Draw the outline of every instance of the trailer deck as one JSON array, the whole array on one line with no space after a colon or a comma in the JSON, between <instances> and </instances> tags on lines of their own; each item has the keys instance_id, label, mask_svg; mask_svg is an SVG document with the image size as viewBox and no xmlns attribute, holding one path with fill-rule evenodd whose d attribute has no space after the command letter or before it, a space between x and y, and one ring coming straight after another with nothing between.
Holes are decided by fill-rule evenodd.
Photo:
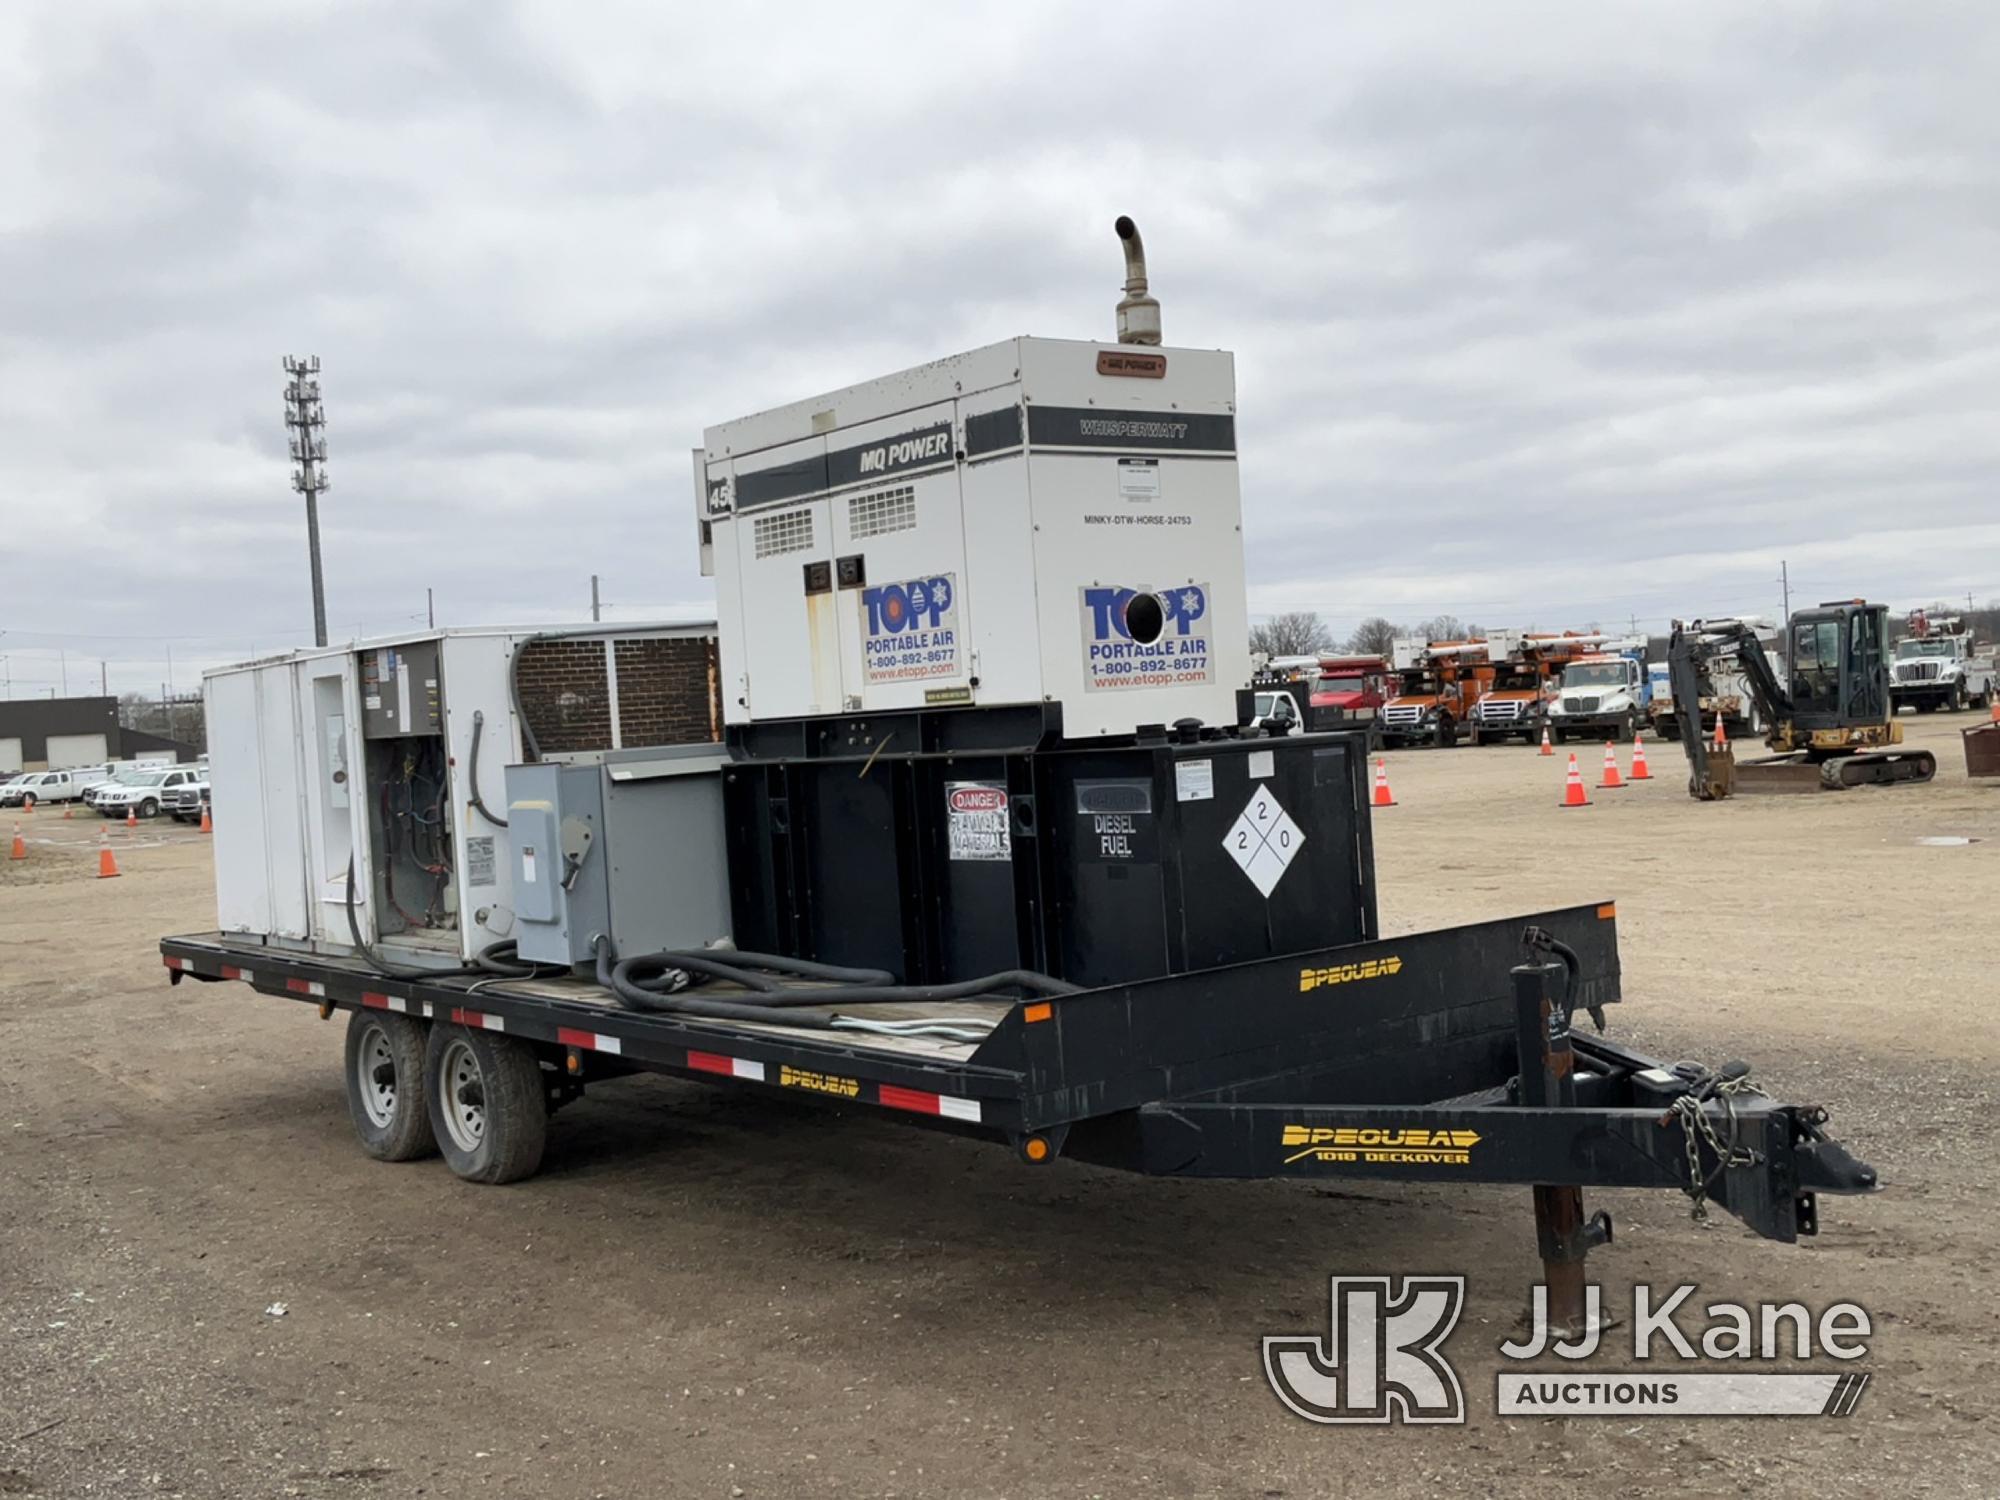
<instances>
[{"instance_id":1,"label":"trailer deck","mask_svg":"<svg viewBox=\"0 0 2000 1500\"><path fill-rule=\"evenodd\" d=\"M1817 1231L1816 1194L1872 1191L1876 1174L1823 1134L1824 1110L1773 1101L1751 1086L1743 1063L1702 1070L1655 1060L1570 1028L1576 1011L1597 1019L1620 998L1614 908L1607 903L1332 948L1034 1000L864 1007L877 1020L942 1014L992 1024L979 1043L632 1011L583 979L383 978L355 958L301 955L213 933L162 940L171 980L242 981L259 993L313 1003L324 1019L339 1011L392 1011L429 1025L500 1034L534 1051L554 1108L590 1084L640 1070L884 1111L944 1129L1006 1143L1025 1164L1066 1157L1156 1175L1349 1177L1531 1184L1554 1305L1580 1307L1583 1256L1612 1233L1605 1215L1582 1218L1582 1186L1665 1188L1730 1211L1761 1235L1786 1242Z\"/></svg>"}]
</instances>

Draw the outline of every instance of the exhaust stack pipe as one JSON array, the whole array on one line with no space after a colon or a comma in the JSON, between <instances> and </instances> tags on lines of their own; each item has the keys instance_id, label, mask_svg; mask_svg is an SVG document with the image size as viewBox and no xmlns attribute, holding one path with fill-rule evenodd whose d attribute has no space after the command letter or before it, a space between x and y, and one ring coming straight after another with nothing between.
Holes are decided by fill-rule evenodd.
<instances>
[{"instance_id":1,"label":"exhaust stack pipe","mask_svg":"<svg viewBox=\"0 0 2000 1500\"><path fill-rule=\"evenodd\" d=\"M1157 346L1162 342L1160 305L1149 294L1143 243L1136 225L1130 217L1120 215L1114 227L1122 243L1126 266L1125 297L1116 305L1118 342L1124 344Z\"/></svg>"}]
</instances>

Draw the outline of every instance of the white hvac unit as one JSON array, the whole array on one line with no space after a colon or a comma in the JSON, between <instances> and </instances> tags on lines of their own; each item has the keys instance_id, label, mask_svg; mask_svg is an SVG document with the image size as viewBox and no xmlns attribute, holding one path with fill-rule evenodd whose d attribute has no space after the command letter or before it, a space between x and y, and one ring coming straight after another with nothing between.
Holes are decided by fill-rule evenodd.
<instances>
[{"instance_id":1,"label":"white hvac unit","mask_svg":"<svg viewBox=\"0 0 2000 1500\"><path fill-rule=\"evenodd\" d=\"M621 747L621 726L657 724L659 641L681 641L712 662L713 626L440 631L299 653L212 670L205 678L220 930L308 951L351 952L354 935L402 964L453 966L515 936L517 925L504 797L504 767L535 753L538 732L546 759L576 758ZM540 651L532 682L540 717L524 717L516 670L526 652ZM678 673L700 685L699 737L713 737L706 671Z\"/></svg>"},{"instance_id":2,"label":"white hvac unit","mask_svg":"<svg viewBox=\"0 0 2000 1500\"><path fill-rule=\"evenodd\" d=\"M1065 737L1128 735L1145 724L1234 724L1248 642L1231 354L1021 337L707 429L694 463L704 569L717 579L724 714L731 724L956 706L1058 705Z\"/></svg>"}]
</instances>

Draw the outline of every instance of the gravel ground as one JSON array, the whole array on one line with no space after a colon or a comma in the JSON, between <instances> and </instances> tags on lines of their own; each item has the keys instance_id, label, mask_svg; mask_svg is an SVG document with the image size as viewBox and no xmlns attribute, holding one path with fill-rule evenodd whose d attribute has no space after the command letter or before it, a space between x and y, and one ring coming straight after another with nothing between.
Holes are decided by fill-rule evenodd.
<instances>
[{"instance_id":1,"label":"gravel ground","mask_svg":"<svg viewBox=\"0 0 2000 1500\"><path fill-rule=\"evenodd\" d=\"M1561 764L1512 747L1388 756L1398 806L1375 819L1384 921L1390 933L1615 897L1627 990L1611 1034L1669 1056L1748 1057L1773 1092L1827 1103L1836 1134L1882 1171L1882 1194L1824 1202L1818 1241L1769 1245L1725 1219L1700 1228L1671 1196L1603 1192L1619 1236L1591 1264L1615 1304L1633 1281L1699 1283L1698 1298L1858 1300L1875 1316L1865 1403L1846 1421L1500 1419L1492 1379L1537 1269L1526 1192L1515 1189L1153 1181L1077 1166L1033 1171L978 1143L654 1078L604 1087L557 1117L544 1174L506 1190L460 1185L438 1162L374 1165L351 1144L338 1072L341 1028L233 985L167 987L155 940L213 925L206 843L168 824L117 834L123 878L95 880L97 823L35 815L28 861L0 869L0 1495L367 1496L1278 1496L1529 1495L1579 1483L1634 1495L1993 1495L2000 1209L1978 1182L1992 1177L2000 785L1965 782L1953 718L1908 721L1945 767L1932 786L1701 806L1684 798L1675 748L1655 747L1656 780L1558 812ZM1465 1272L1471 1300L1449 1348L1471 1398L1465 1427L1331 1430L1289 1417L1259 1375L1258 1336L1323 1329L1328 1274Z\"/></svg>"}]
</instances>

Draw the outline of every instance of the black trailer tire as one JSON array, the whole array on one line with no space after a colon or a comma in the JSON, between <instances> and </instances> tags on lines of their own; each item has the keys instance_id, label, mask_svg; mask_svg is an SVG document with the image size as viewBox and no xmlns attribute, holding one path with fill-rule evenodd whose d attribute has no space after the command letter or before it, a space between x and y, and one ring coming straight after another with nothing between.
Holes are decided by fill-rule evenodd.
<instances>
[{"instance_id":1,"label":"black trailer tire","mask_svg":"<svg viewBox=\"0 0 2000 1500\"><path fill-rule=\"evenodd\" d=\"M1621 720L1616 729L1616 738L1619 743L1629 743L1633 741L1636 731L1636 723L1634 714L1628 711Z\"/></svg>"},{"instance_id":2,"label":"black trailer tire","mask_svg":"<svg viewBox=\"0 0 2000 1500\"><path fill-rule=\"evenodd\" d=\"M546 1088L535 1052L521 1040L455 1024L433 1024L428 1042L424 1095L432 1129L447 1164L458 1177L477 1183L503 1184L531 1176L540 1166L546 1143L548 1115Z\"/></svg>"},{"instance_id":3,"label":"black trailer tire","mask_svg":"<svg viewBox=\"0 0 2000 1500\"><path fill-rule=\"evenodd\" d=\"M426 1054L425 1025L405 1015L360 1008L351 1013L346 1036L344 1070L350 1116L364 1152L373 1159L392 1162L411 1161L436 1154L438 1147L423 1097Z\"/></svg>"}]
</instances>

